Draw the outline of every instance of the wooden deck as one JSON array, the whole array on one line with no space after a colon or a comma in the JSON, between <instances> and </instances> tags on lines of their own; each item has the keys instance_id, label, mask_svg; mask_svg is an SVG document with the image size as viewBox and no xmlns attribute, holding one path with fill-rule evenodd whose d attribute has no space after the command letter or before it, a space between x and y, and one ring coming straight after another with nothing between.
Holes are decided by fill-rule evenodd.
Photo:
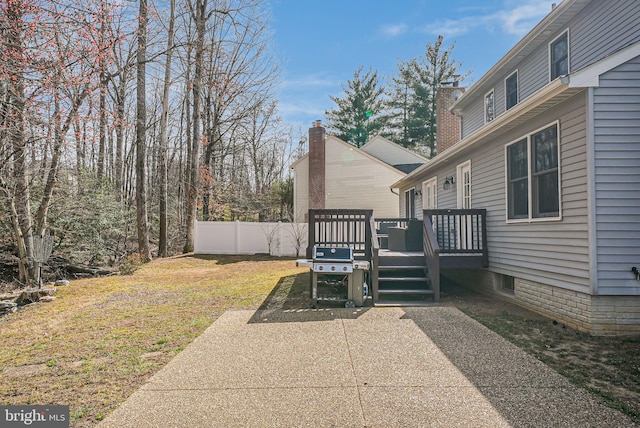
<instances>
[{"instance_id":1,"label":"wooden deck","mask_svg":"<svg viewBox=\"0 0 640 428\"><path fill-rule=\"evenodd\" d=\"M415 238L420 229L415 232L415 219L374 219L372 210L309 210L308 258L314 245L341 246L352 247L358 259L370 261L369 282L374 303L389 301L403 305L433 302L439 302L441 269L476 269L488 267L488 256L486 244L486 209L465 210L425 210L422 222L422 251L399 251L386 248L389 236L386 232L390 228L408 228L402 236ZM416 242L412 242L404 248L414 248Z\"/></svg>"}]
</instances>

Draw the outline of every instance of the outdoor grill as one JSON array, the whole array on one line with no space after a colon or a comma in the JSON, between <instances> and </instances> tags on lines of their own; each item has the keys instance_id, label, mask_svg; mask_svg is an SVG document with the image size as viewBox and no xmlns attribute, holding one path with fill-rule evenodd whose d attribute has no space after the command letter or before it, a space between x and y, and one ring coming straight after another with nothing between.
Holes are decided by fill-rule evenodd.
<instances>
[{"instance_id":1,"label":"outdoor grill","mask_svg":"<svg viewBox=\"0 0 640 428\"><path fill-rule=\"evenodd\" d=\"M343 284L346 282L347 289L345 307L349 307L362 306L366 293L366 285L364 281L364 272L369 269L369 262L366 261L354 260L353 249L348 247L336 247L314 246L311 260L307 259L296 260L296 266L309 267L311 271L311 291L312 307L316 308L318 300L337 300L341 297L337 295L318 295L318 283L319 277L328 275L338 277L338 281Z\"/></svg>"}]
</instances>

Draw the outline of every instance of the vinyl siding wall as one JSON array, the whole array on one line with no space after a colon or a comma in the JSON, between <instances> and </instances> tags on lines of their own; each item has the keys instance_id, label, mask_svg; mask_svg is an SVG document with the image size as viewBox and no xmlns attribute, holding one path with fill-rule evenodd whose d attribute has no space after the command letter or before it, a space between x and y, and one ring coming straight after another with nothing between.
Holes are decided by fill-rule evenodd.
<instances>
[{"instance_id":1,"label":"vinyl siding wall","mask_svg":"<svg viewBox=\"0 0 640 428\"><path fill-rule=\"evenodd\" d=\"M629 295L640 295L640 283L631 272L632 265L640 268L640 56L601 76L599 87L593 90L594 111L593 116L594 134L595 198L597 218L596 225L598 293L612 295L622 294Z\"/></svg>"},{"instance_id":2,"label":"vinyl siding wall","mask_svg":"<svg viewBox=\"0 0 640 428\"><path fill-rule=\"evenodd\" d=\"M640 3L636 0L620 0L610 1L594 0L570 23L571 29L570 39L571 45L571 71L577 71L612 53L640 40Z\"/></svg>"},{"instance_id":3,"label":"vinyl siding wall","mask_svg":"<svg viewBox=\"0 0 640 428\"><path fill-rule=\"evenodd\" d=\"M471 159L472 192L472 208L487 208L487 221L489 260L489 270L527 280L590 294L587 183L586 142L586 90L562 103L516 130L511 131L492 142L475 148L432 171L431 176L443 177L456 174L456 165ZM551 123L559 119L561 158L562 220L506 224L505 179L505 145ZM440 186L438 193L438 208L457 208L456 189L444 191Z\"/></svg>"},{"instance_id":4,"label":"vinyl siding wall","mask_svg":"<svg viewBox=\"0 0 640 428\"><path fill-rule=\"evenodd\" d=\"M503 70L483 88L476 93L477 99L463 111L462 132L463 138L471 134L484 125L484 95L493 87L495 91L495 99L496 117L505 112L504 87L504 79L518 68L519 103L549 83L549 71L548 44L569 28L570 60L570 72L575 72L635 42L640 40L640 2L636 0L624 0L606 1L594 0L563 28L552 34L536 49L513 68Z\"/></svg>"},{"instance_id":5,"label":"vinyl siding wall","mask_svg":"<svg viewBox=\"0 0 640 428\"><path fill-rule=\"evenodd\" d=\"M370 158L348 145L338 142L332 137L327 137L325 189L326 189L325 208L330 209L373 209L375 217L395 217L399 216L398 207L398 196L391 192L390 185L405 176L404 173Z\"/></svg>"}]
</instances>

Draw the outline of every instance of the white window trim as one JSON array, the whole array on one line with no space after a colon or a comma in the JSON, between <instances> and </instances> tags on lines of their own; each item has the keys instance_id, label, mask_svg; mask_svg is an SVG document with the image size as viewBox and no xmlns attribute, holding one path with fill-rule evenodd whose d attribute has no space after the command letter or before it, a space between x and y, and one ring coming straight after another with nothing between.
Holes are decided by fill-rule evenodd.
<instances>
[{"instance_id":1,"label":"white window trim","mask_svg":"<svg viewBox=\"0 0 640 428\"><path fill-rule=\"evenodd\" d=\"M415 185L414 187L408 188L404 193L404 198L403 203L405 211L405 218L415 218L415 202L416 190ZM407 212L407 200L408 196L407 195L413 190L414 192L414 197L412 202L411 203L413 207L413 212L410 216Z\"/></svg>"},{"instance_id":2,"label":"white window trim","mask_svg":"<svg viewBox=\"0 0 640 428\"><path fill-rule=\"evenodd\" d=\"M566 34L567 38L567 74L571 74L571 49L569 28L567 28L563 31L548 44L548 81L551 82L552 80L551 76L552 72L552 44L556 42L557 40L561 38ZM560 77L559 75L556 79Z\"/></svg>"},{"instance_id":3,"label":"white window trim","mask_svg":"<svg viewBox=\"0 0 640 428\"><path fill-rule=\"evenodd\" d=\"M496 119L496 106L495 93L494 89L492 89L486 93L483 98L483 109L484 113L483 120L485 124L489 123ZM493 117L492 119L488 121L487 118L487 101L486 103L487 98L491 93L493 96Z\"/></svg>"},{"instance_id":4,"label":"white window trim","mask_svg":"<svg viewBox=\"0 0 640 428\"><path fill-rule=\"evenodd\" d=\"M457 207L463 206L462 201L464 195L463 188L464 184L463 181L462 172L463 168L468 167L469 169L470 187L469 191L470 207L473 207L473 197L472 193L473 189L473 178L471 164L471 159L468 160L456 166L456 189L457 197L456 195L457 203Z\"/></svg>"},{"instance_id":5,"label":"white window trim","mask_svg":"<svg viewBox=\"0 0 640 428\"><path fill-rule=\"evenodd\" d=\"M505 184L504 188L505 202L505 218L507 224L530 223L557 221L562 221L562 197L561 148L561 129L559 119L546 125L531 131L524 135L510 142L505 145ZM531 156L531 135L532 135L555 125L557 129L558 171L558 209L559 215L556 217L533 217L533 202ZM523 140L527 139L527 147L528 197L528 217L519 219L509 219L508 178L508 147Z\"/></svg>"},{"instance_id":6,"label":"white window trim","mask_svg":"<svg viewBox=\"0 0 640 428\"><path fill-rule=\"evenodd\" d=\"M508 102L507 80L513 76L515 73L516 77L516 102L511 108L515 107L520 101L519 92L520 92L519 77L518 69L517 69L509 75L504 79L504 83L505 103L505 111L509 110L507 100ZM494 102L495 104L495 99Z\"/></svg>"},{"instance_id":7,"label":"white window trim","mask_svg":"<svg viewBox=\"0 0 640 428\"><path fill-rule=\"evenodd\" d=\"M438 193L437 176L436 176L422 182L422 206L423 210L430 209L437 209L438 196L437 198ZM428 200L425 195L427 194L426 190L430 185L434 192L433 199L434 197L434 207L430 208L427 205Z\"/></svg>"}]
</instances>

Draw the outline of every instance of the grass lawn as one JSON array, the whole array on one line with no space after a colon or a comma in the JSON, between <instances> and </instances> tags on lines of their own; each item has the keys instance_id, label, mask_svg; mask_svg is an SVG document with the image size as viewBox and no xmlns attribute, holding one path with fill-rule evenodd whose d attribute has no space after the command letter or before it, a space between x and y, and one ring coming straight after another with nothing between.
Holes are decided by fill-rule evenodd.
<instances>
[{"instance_id":1,"label":"grass lawn","mask_svg":"<svg viewBox=\"0 0 640 428\"><path fill-rule=\"evenodd\" d=\"M228 309L257 309L277 284L305 270L296 267L292 260L242 256L202 257L181 256L156 260L142 267L132 275L72 281L70 286L60 287L53 302L30 305L15 313L0 318L0 371L2 378L0 385L0 403L4 405L35 404L55 404L70 405L71 425L75 427L94 426L116 407Z\"/></svg>"},{"instance_id":2,"label":"grass lawn","mask_svg":"<svg viewBox=\"0 0 640 428\"><path fill-rule=\"evenodd\" d=\"M156 260L142 267L132 275L73 281L70 286L59 288L55 302L30 305L15 313L0 318L0 404L61 404L70 406L72 427L93 427L113 410L228 309L255 309L275 303L284 310L308 307L308 269L295 267L293 260L266 257L228 256L204 257L180 256ZM640 423L640 338L593 337L567 328L526 310L493 298L479 295L459 286L444 282L441 304L456 307L550 366L576 384L597 396L608 405L622 411Z\"/></svg>"}]
</instances>

